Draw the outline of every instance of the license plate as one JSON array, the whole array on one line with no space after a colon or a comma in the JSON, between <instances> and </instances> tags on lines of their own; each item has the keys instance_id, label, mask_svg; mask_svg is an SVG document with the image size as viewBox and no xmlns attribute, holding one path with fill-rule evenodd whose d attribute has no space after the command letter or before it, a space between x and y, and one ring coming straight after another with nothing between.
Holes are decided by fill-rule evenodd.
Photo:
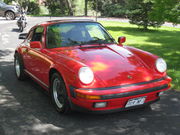
<instances>
[{"instance_id":1,"label":"license plate","mask_svg":"<svg viewBox=\"0 0 180 135\"><path fill-rule=\"evenodd\" d=\"M140 105L144 104L146 97L141 97L137 98L129 99L125 107L128 107Z\"/></svg>"}]
</instances>

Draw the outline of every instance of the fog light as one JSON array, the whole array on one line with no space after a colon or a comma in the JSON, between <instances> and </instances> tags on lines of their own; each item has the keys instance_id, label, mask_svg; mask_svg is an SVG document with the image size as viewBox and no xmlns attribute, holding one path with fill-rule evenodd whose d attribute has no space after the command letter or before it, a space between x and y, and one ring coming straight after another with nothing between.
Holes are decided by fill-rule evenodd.
<instances>
[{"instance_id":1,"label":"fog light","mask_svg":"<svg viewBox=\"0 0 180 135\"><path fill-rule=\"evenodd\" d=\"M94 108L101 108L106 107L107 103L108 102L98 102L94 104Z\"/></svg>"}]
</instances>

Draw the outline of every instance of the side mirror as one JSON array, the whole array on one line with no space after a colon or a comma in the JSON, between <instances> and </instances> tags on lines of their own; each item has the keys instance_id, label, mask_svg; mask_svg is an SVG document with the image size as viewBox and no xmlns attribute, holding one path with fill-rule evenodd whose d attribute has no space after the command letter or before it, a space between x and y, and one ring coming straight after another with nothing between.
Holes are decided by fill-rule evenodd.
<instances>
[{"instance_id":1,"label":"side mirror","mask_svg":"<svg viewBox=\"0 0 180 135\"><path fill-rule=\"evenodd\" d=\"M126 37L122 36L123 37L119 37L118 40L119 45L123 45L121 44L123 43L126 41Z\"/></svg>"},{"instance_id":2,"label":"side mirror","mask_svg":"<svg viewBox=\"0 0 180 135\"><path fill-rule=\"evenodd\" d=\"M19 39L26 39L27 35L27 33L21 33L23 34L19 34Z\"/></svg>"},{"instance_id":3,"label":"side mirror","mask_svg":"<svg viewBox=\"0 0 180 135\"><path fill-rule=\"evenodd\" d=\"M33 41L31 42L30 43L30 47L33 48L40 48L38 49L42 48L42 45L40 41Z\"/></svg>"}]
</instances>

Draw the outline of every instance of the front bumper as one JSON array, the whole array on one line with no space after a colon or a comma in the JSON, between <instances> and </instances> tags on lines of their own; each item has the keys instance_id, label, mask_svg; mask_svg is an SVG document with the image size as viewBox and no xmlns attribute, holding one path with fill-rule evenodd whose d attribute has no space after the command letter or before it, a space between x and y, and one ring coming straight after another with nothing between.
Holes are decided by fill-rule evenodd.
<instances>
[{"instance_id":1,"label":"front bumper","mask_svg":"<svg viewBox=\"0 0 180 135\"><path fill-rule=\"evenodd\" d=\"M130 110L133 109L142 108L147 106L160 100L160 97L157 98L157 99L147 102L142 105L139 105L131 107L126 107L128 108L123 107L119 108L107 109L100 109L102 110L98 109L100 110L96 109L98 110L93 110L85 108L81 106L75 104L71 102L71 104L70 104L72 109L76 111L83 112L98 114L113 113L117 112Z\"/></svg>"},{"instance_id":2,"label":"front bumper","mask_svg":"<svg viewBox=\"0 0 180 135\"><path fill-rule=\"evenodd\" d=\"M80 89L75 88L71 86L70 88L71 98L71 103L72 109L77 110L86 110L92 112L92 111L97 112L112 112L117 111L126 110L143 106L149 104L150 104L160 99L159 94L159 93L166 90L170 89L170 86L171 78L166 76L162 78L145 82L142 82L134 84L119 86L102 88L84 89L80 88ZM131 107L125 108L125 106L127 103L129 99L137 98L140 97L146 97L146 99L143 105L139 105ZM100 96L100 99L92 100L82 98L77 96L77 92L82 94ZM107 102L107 103L106 107L98 108L94 108L94 104L98 102Z\"/></svg>"}]
</instances>

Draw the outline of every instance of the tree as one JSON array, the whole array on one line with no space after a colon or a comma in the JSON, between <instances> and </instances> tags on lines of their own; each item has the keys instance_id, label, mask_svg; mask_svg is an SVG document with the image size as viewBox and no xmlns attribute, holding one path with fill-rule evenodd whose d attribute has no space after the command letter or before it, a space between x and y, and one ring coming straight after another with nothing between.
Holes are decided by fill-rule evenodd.
<instances>
[{"instance_id":1,"label":"tree","mask_svg":"<svg viewBox=\"0 0 180 135\"><path fill-rule=\"evenodd\" d=\"M88 4L88 0L85 0L85 6L84 11L84 15L87 16L87 10Z\"/></svg>"},{"instance_id":2,"label":"tree","mask_svg":"<svg viewBox=\"0 0 180 135\"><path fill-rule=\"evenodd\" d=\"M180 2L176 4L171 10L169 14L169 16L168 21L169 21L175 24L180 24Z\"/></svg>"},{"instance_id":3,"label":"tree","mask_svg":"<svg viewBox=\"0 0 180 135\"><path fill-rule=\"evenodd\" d=\"M73 11L72 4L72 0L66 0L66 5L68 10L68 14L72 16L73 16Z\"/></svg>"},{"instance_id":4,"label":"tree","mask_svg":"<svg viewBox=\"0 0 180 135\"><path fill-rule=\"evenodd\" d=\"M126 13L128 9L127 9L125 0L112 0L112 3L108 3L104 4L103 8L101 9L103 9L101 13L101 15L111 17L119 17L126 18Z\"/></svg>"},{"instance_id":5,"label":"tree","mask_svg":"<svg viewBox=\"0 0 180 135\"><path fill-rule=\"evenodd\" d=\"M73 7L72 9L73 0L46 0L47 6L51 14L56 15L62 16L69 15L73 15Z\"/></svg>"},{"instance_id":6,"label":"tree","mask_svg":"<svg viewBox=\"0 0 180 135\"><path fill-rule=\"evenodd\" d=\"M103 12L103 9L104 5L112 3L112 0L88 0L92 9L96 9L96 3L97 5L97 11L102 12Z\"/></svg>"},{"instance_id":7,"label":"tree","mask_svg":"<svg viewBox=\"0 0 180 135\"><path fill-rule=\"evenodd\" d=\"M133 24L135 24L139 26L142 26L144 30L147 30L148 28L148 26L158 27L163 24L163 22L154 20L155 19L150 18L149 13L150 15L151 9L152 11L153 4L151 0L128 0L127 2L127 6L129 11L128 12L128 18L130 19L130 23Z\"/></svg>"},{"instance_id":8,"label":"tree","mask_svg":"<svg viewBox=\"0 0 180 135\"><path fill-rule=\"evenodd\" d=\"M163 22L168 21L173 22L175 24L180 23L180 4L179 0L150 0L153 2L153 6L152 10L150 14L150 18L159 22Z\"/></svg>"}]
</instances>

